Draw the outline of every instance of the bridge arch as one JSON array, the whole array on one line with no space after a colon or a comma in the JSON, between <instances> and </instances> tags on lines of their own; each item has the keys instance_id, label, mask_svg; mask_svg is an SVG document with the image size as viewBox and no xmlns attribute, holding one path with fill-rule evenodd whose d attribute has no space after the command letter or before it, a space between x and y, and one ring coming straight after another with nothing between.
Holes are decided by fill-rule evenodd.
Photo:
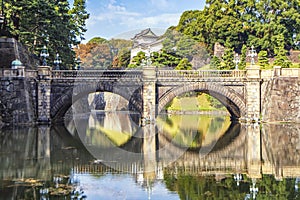
<instances>
[{"instance_id":1,"label":"bridge arch","mask_svg":"<svg viewBox=\"0 0 300 200\"><path fill-rule=\"evenodd\" d=\"M124 98L128 101L129 109L137 112L142 113L141 96L141 87L124 87L116 86L113 82L107 83L98 83L94 84L88 83L89 84L78 83L72 87L66 90L56 99L53 97L51 100L51 120L54 122L58 122L63 118L65 114L72 105L75 102L81 98L91 93L100 92L108 92L119 95Z\"/></svg>"},{"instance_id":2,"label":"bridge arch","mask_svg":"<svg viewBox=\"0 0 300 200\"><path fill-rule=\"evenodd\" d=\"M246 115L246 104L244 98L234 90L227 87L225 87L216 83L200 82L196 83L194 83L187 85L180 86L169 90L161 96L158 102L158 113L160 113L168 103L169 103L176 97L182 94L193 91L202 92L203 92L212 96L219 100L227 109L233 118L239 118Z\"/></svg>"}]
</instances>

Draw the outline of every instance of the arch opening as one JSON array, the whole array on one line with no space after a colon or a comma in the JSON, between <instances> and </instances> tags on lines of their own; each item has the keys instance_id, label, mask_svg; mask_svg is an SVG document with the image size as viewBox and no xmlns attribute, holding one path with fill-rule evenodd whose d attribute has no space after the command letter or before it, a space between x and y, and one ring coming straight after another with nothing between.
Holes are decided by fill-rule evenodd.
<instances>
[{"instance_id":1,"label":"arch opening","mask_svg":"<svg viewBox=\"0 0 300 200\"><path fill-rule=\"evenodd\" d=\"M140 88L133 88L134 90L127 89L114 87L102 87L78 87L70 89L63 93L60 97L55 100L51 98L51 116L52 122L57 123L62 123L65 115L72 106L82 99L86 99L87 104L88 102L89 95L103 93L108 93L115 96L118 101L122 100L123 104L126 100L128 106L127 107L129 111L141 113L141 109L142 107L140 101L135 99L141 99L140 94ZM101 104L97 106L101 109ZM89 104L88 106L89 110L91 108Z\"/></svg>"},{"instance_id":2,"label":"arch opening","mask_svg":"<svg viewBox=\"0 0 300 200\"><path fill-rule=\"evenodd\" d=\"M199 92L208 94L208 95L213 97L219 101L227 110L230 114L232 119L238 119L245 115L246 111L246 108L244 99L236 92L220 85L215 84L203 83L198 83L191 85L187 86L183 86L172 89L167 92L159 99L158 108L158 113L160 113L165 110L167 105L175 98L183 94L190 92Z\"/></svg>"},{"instance_id":3,"label":"arch opening","mask_svg":"<svg viewBox=\"0 0 300 200\"><path fill-rule=\"evenodd\" d=\"M174 98L165 106L164 111L165 109L168 113L181 114L200 114L198 113L207 114L212 113L225 115L229 115L229 113L224 105L217 99L210 94L206 94L208 93L204 91L189 91L191 92L184 93Z\"/></svg>"}]
</instances>

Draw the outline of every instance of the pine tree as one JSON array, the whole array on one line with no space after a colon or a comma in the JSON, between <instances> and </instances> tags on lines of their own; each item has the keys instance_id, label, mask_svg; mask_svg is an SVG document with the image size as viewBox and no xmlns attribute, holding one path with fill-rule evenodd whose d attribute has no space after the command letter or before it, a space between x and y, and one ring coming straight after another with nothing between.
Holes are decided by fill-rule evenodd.
<instances>
[{"instance_id":1,"label":"pine tree","mask_svg":"<svg viewBox=\"0 0 300 200\"><path fill-rule=\"evenodd\" d=\"M286 55L287 53L287 52L284 47L284 36L281 34L276 37L276 42L275 55L275 60L273 64L275 66L281 66L283 68L287 68L291 67L292 63L291 62Z\"/></svg>"},{"instance_id":2,"label":"pine tree","mask_svg":"<svg viewBox=\"0 0 300 200\"><path fill-rule=\"evenodd\" d=\"M223 67L222 65L221 69L226 69L228 70L233 69L235 68L234 59L234 51L232 46L231 48L231 45L228 39L225 45L226 48L225 49L224 55L222 57L223 63Z\"/></svg>"},{"instance_id":3,"label":"pine tree","mask_svg":"<svg viewBox=\"0 0 300 200\"><path fill-rule=\"evenodd\" d=\"M258 63L261 67L263 69L267 69L269 65L269 60L267 55L267 51L260 51L258 54Z\"/></svg>"},{"instance_id":4,"label":"pine tree","mask_svg":"<svg viewBox=\"0 0 300 200\"><path fill-rule=\"evenodd\" d=\"M216 56L213 56L210 62L210 65L212 69L220 69L221 67L221 63L220 59Z\"/></svg>"},{"instance_id":5,"label":"pine tree","mask_svg":"<svg viewBox=\"0 0 300 200\"><path fill-rule=\"evenodd\" d=\"M182 58L184 59L181 59L179 63L176 67L175 70L190 70L192 69L192 65L188 60L187 58Z\"/></svg>"}]
</instances>

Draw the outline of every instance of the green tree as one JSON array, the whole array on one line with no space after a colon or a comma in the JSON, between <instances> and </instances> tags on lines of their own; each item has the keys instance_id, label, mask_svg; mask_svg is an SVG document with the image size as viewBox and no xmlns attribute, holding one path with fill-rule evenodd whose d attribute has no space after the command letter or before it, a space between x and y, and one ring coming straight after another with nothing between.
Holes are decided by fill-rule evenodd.
<instances>
[{"instance_id":1,"label":"green tree","mask_svg":"<svg viewBox=\"0 0 300 200\"><path fill-rule=\"evenodd\" d=\"M179 63L181 59L180 55L179 57L175 52L166 52L166 50L163 50L159 52L153 52L151 56L151 59L154 66L160 67L164 67L175 68Z\"/></svg>"},{"instance_id":2,"label":"green tree","mask_svg":"<svg viewBox=\"0 0 300 200\"><path fill-rule=\"evenodd\" d=\"M82 66L86 69L107 69L111 67L112 61L112 56L109 45L106 43L102 43L104 44L99 44L93 48L91 49L90 53L88 53L84 60L86 61L82 63Z\"/></svg>"},{"instance_id":3,"label":"green tree","mask_svg":"<svg viewBox=\"0 0 300 200\"><path fill-rule=\"evenodd\" d=\"M287 53L287 52L284 47L284 36L281 34L276 37L275 60L273 64L274 65L281 66L283 68L287 68L291 67L292 63L291 62L286 55Z\"/></svg>"},{"instance_id":4,"label":"green tree","mask_svg":"<svg viewBox=\"0 0 300 200\"><path fill-rule=\"evenodd\" d=\"M186 58L190 61L192 60L193 56L197 54L197 41L190 36L185 34L183 34L174 29L170 28L169 28L164 35L163 47L163 51L168 54L169 54L171 58L172 56L180 58L179 60L182 58Z\"/></svg>"},{"instance_id":5,"label":"green tree","mask_svg":"<svg viewBox=\"0 0 300 200\"><path fill-rule=\"evenodd\" d=\"M131 62L128 66L128 68L136 68L141 67L142 62L145 61L146 57L145 53L141 51L137 53L137 55L132 58Z\"/></svg>"},{"instance_id":6,"label":"green tree","mask_svg":"<svg viewBox=\"0 0 300 200\"><path fill-rule=\"evenodd\" d=\"M300 8L298 0L292 0L287 2L282 0L265 0L249 1L243 0L239 1L233 0L228 0L224 1L220 0L206 0L206 7L201 11L187 11L183 13L176 28L181 33L190 36L198 41L206 43L207 46L210 53L212 53L214 45L217 42L224 46L227 41L230 43L230 47L234 49L235 52L240 52L244 43L248 46L255 45L259 51L263 50L268 52L268 56L274 57L276 45L277 35L282 34L284 38L284 48L287 50L300 48L295 41L300 41Z\"/></svg>"},{"instance_id":7,"label":"green tree","mask_svg":"<svg viewBox=\"0 0 300 200\"><path fill-rule=\"evenodd\" d=\"M275 51L276 45L277 35L282 34L284 38L284 44L285 48L289 49L294 46L293 39L293 35L296 35L299 39L299 29L300 21L299 23L300 12L299 3L297 0L293 0L288 2L281 0L267 1L269 0L261 0L253 2L248 1L249 8L245 14L248 16L247 21L246 21L250 28L249 41L251 44L255 44L261 49L267 51L269 55L273 55Z\"/></svg>"},{"instance_id":8,"label":"green tree","mask_svg":"<svg viewBox=\"0 0 300 200\"><path fill-rule=\"evenodd\" d=\"M176 44L176 54L183 58L187 58L190 62L191 61L193 57L196 53L196 41L189 36L185 35L182 35Z\"/></svg>"},{"instance_id":9,"label":"green tree","mask_svg":"<svg viewBox=\"0 0 300 200\"><path fill-rule=\"evenodd\" d=\"M89 15L86 10L86 0L74 0L73 6L69 11L68 13L71 15L70 23L73 27L72 30L75 34L76 37L79 37L80 40L84 39L83 34L83 33L87 31L86 26L86 21L89 17ZM76 40L76 38L73 39Z\"/></svg>"},{"instance_id":10,"label":"green tree","mask_svg":"<svg viewBox=\"0 0 300 200\"><path fill-rule=\"evenodd\" d=\"M262 68L263 69L267 69L269 66L269 60L267 55L267 51L263 51L263 50L259 52L258 55L258 63Z\"/></svg>"},{"instance_id":11,"label":"green tree","mask_svg":"<svg viewBox=\"0 0 300 200\"><path fill-rule=\"evenodd\" d=\"M187 58L182 58L184 59L181 59L179 63L176 67L175 70L190 70L192 69L192 65L188 60Z\"/></svg>"},{"instance_id":12,"label":"green tree","mask_svg":"<svg viewBox=\"0 0 300 200\"><path fill-rule=\"evenodd\" d=\"M210 62L210 64L211 68L216 69L220 69L221 67L221 62L219 58L217 56L213 56Z\"/></svg>"},{"instance_id":13,"label":"green tree","mask_svg":"<svg viewBox=\"0 0 300 200\"><path fill-rule=\"evenodd\" d=\"M130 58L131 54L130 50L122 49L114 59L112 68L115 69L123 69L127 68L127 67L130 63Z\"/></svg>"},{"instance_id":14,"label":"green tree","mask_svg":"<svg viewBox=\"0 0 300 200\"><path fill-rule=\"evenodd\" d=\"M229 41L229 39L226 44L226 46L224 54L222 57L223 63L221 64L221 68L219 69L233 69L235 68L234 59L234 51L232 47L230 47L231 45Z\"/></svg>"},{"instance_id":15,"label":"green tree","mask_svg":"<svg viewBox=\"0 0 300 200\"><path fill-rule=\"evenodd\" d=\"M74 0L74 5L71 9L67 0L48 1L46 0L30 0L32 1L24 0L20 1L12 0L6 0L4 4L4 9L5 21L0 32L2 36L11 37L15 38L29 49L29 51L38 56L42 47L47 44L50 56L49 60L53 60L56 53L60 53L65 68L70 68L74 63L74 53L71 47L79 43L78 37L82 38L83 33L86 31L85 26L85 20L89 17L85 10L85 0ZM48 62L49 65L52 62Z\"/></svg>"},{"instance_id":16,"label":"green tree","mask_svg":"<svg viewBox=\"0 0 300 200\"><path fill-rule=\"evenodd\" d=\"M247 51L247 47L248 46L244 45L243 44L241 52L241 56L239 65L239 69L243 69L242 70L246 68L246 63Z\"/></svg>"},{"instance_id":17,"label":"green tree","mask_svg":"<svg viewBox=\"0 0 300 200\"><path fill-rule=\"evenodd\" d=\"M101 44L108 43L108 42L105 38L97 37L93 37L95 38L90 39L87 44L92 44L96 45Z\"/></svg>"}]
</instances>

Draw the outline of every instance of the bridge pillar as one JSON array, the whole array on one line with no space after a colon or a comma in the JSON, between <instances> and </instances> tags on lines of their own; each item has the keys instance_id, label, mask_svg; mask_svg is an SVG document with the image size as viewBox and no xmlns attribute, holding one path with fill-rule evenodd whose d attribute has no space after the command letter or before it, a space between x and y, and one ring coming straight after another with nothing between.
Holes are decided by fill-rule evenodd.
<instances>
[{"instance_id":1,"label":"bridge pillar","mask_svg":"<svg viewBox=\"0 0 300 200\"><path fill-rule=\"evenodd\" d=\"M246 117L246 121L253 122L257 122L260 120L261 106L261 74L260 67L256 65L251 65L251 66L247 68L247 73L246 92L246 106L247 104L246 112L247 110Z\"/></svg>"},{"instance_id":2,"label":"bridge pillar","mask_svg":"<svg viewBox=\"0 0 300 200\"><path fill-rule=\"evenodd\" d=\"M143 93L142 91L143 104L142 121L142 125L146 125L145 124L154 122L156 115L156 67L152 66L145 66L143 69Z\"/></svg>"},{"instance_id":3,"label":"bridge pillar","mask_svg":"<svg viewBox=\"0 0 300 200\"><path fill-rule=\"evenodd\" d=\"M39 66L38 69L38 90L37 94L38 98L38 123L43 123L41 124L50 123L50 104L51 84L51 71L49 66Z\"/></svg>"}]
</instances>

